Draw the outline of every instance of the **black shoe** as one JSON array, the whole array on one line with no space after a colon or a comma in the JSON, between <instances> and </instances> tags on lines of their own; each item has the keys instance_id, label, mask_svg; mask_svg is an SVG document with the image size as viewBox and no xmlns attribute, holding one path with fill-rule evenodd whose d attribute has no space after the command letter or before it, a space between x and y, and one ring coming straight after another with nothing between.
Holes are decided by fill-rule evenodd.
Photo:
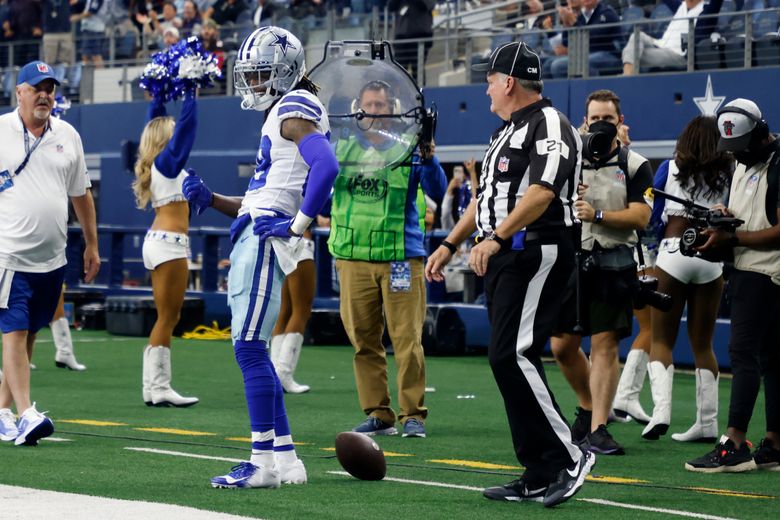
<instances>
[{"instance_id":1,"label":"black shoe","mask_svg":"<svg viewBox=\"0 0 780 520\"><path fill-rule=\"evenodd\" d=\"M590 432L591 425L592 411L586 410L580 407L577 407L575 412L576 416L571 428L571 433L572 443L579 444L584 441Z\"/></svg>"},{"instance_id":2,"label":"black shoe","mask_svg":"<svg viewBox=\"0 0 780 520\"><path fill-rule=\"evenodd\" d=\"M590 451L607 455L624 455L626 450L618 443L614 439L608 431L605 425L601 424L594 432L589 433L586 439L584 447Z\"/></svg>"},{"instance_id":3,"label":"black shoe","mask_svg":"<svg viewBox=\"0 0 780 520\"><path fill-rule=\"evenodd\" d=\"M524 477L512 481L505 485L487 488L483 490L483 494L486 498L494 500L542 502L548 489L546 485L533 484L528 482Z\"/></svg>"},{"instance_id":4,"label":"black shoe","mask_svg":"<svg viewBox=\"0 0 780 520\"><path fill-rule=\"evenodd\" d=\"M726 472L744 472L756 469L756 464L750 452L747 442L743 443L740 448L736 448L734 442L724 435L712 451L699 458L688 461L685 465L685 469L695 472L711 473Z\"/></svg>"},{"instance_id":5,"label":"black shoe","mask_svg":"<svg viewBox=\"0 0 780 520\"><path fill-rule=\"evenodd\" d=\"M760 443L758 447L753 453L753 459L756 465L759 469L773 471L780 471L780 450L774 448L771 439L765 438Z\"/></svg>"},{"instance_id":6,"label":"black shoe","mask_svg":"<svg viewBox=\"0 0 780 520\"><path fill-rule=\"evenodd\" d=\"M545 507L552 507L566 501L573 496L581 489L586 477L596 462L596 454L583 449L581 458L572 467L561 470L556 479L549 485L543 501Z\"/></svg>"}]
</instances>

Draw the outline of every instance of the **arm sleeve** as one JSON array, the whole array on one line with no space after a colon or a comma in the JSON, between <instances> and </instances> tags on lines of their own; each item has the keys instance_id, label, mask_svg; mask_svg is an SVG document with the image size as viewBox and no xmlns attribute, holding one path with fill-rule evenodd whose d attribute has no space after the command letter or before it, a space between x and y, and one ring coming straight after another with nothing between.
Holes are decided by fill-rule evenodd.
<instances>
[{"instance_id":1,"label":"arm sleeve","mask_svg":"<svg viewBox=\"0 0 780 520\"><path fill-rule=\"evenodd\" d=\"M180 173L186 162L193 146L197 130L197 103L194 97L187 96L184 101L183 107L172 137L164 149L155 159L154 163L157 168L165 177L174 178Z\"/></svg>"},{"instance_id":2,"label":"arm sleeve","mask_svg":"<svg viewBox=\"0 0 780 520\"><path fill-rule=\"evenodd\" d=\"M69 197L82 196L85 194L87 189L91 187L91 182L89 178L84 155L82 141L79 135L74 131L73 143L77 157L69 174L70 177L67 192Z\"/></svg>"},{"instance_id":3,"label":"arm sleeve","mask_svg":"<svg viewBox=\"0 0 780 520\"><path fill-rule=\"evenodd\" d=\"M447 187L446 175L437 158L434 156L430 160L415 166L420 168L420 173L421 185L424 192L438 204L441 202Z\"/></svg>"},{"instance_id":4,"label":"arm sleeve","mask_svg":"<svg viewBox=\"0 0 780 520\"><path fill-rule=\"evenodd\" d=\"M530 142L529 184L539 184L549 188L557 195L567 181L578 160L578 150L581 146L579 142L579 136L567 121L554 109L544 109L545 117L537 124Z\"/></svg>"},{"instance_id":5,"label":"arm sleeve","mask_svg":"<svg viewBox=\"0 0 780 520\"><path fill-rule=\"evenodd\" d=\"M331 190L339 169L338 162L328 140L322 133L312 133L303 138L299 143L298 148L304 161L310 166L305 188L304 198L300 211L307 217L314 219L324 206L330 196Z\"/></svg>"},{"instance_id":6,"label":"arm sleeve","mask_svg":"<svg viewBox=\"0 0 780 520\"><path fill-rule=\"evenodd\" d=\"M155 98L149 103L147 111L146 123L157 117L163 117L167 115L167 113L163 99Z\"/></svg>"},{"instance_id":7,"label":"arm sleeve","mask_svg":"<svg viewBox=\"0 0 780 520\"><path fill-rule=\"evenodd\" d=\"M649 161L645 161L639 167L633 177L628 179L627 192L627 199L628 203L645 203L644 193L653 185L653 173Z\"/></svg>"}]
</instances>

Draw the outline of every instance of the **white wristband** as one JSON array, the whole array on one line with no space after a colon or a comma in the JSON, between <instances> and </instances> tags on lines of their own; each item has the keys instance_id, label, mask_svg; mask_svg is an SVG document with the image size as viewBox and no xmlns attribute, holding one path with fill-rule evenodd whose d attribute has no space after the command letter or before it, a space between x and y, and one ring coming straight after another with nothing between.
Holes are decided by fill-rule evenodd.
<instances>
[{"instance_id":1,"label":"white wristband","mask_svg":"<svg viewBox=\"0 0 780 520\"><path fill-rule=\"evenodd\" d=\"M299 210L299 211L290 226L290 229L293 235L297 236L301 236L308 228L314 219L306 215Z\"/></svg>"}]
</instances>

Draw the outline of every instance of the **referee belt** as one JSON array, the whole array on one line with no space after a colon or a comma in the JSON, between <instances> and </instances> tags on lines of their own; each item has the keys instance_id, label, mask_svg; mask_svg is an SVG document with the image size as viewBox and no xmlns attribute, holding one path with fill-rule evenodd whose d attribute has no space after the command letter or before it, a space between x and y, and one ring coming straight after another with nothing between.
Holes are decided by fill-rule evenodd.
<instances>
[{"instance_id":1,"label":"referee belt","mask_svg":"<svg viewBox=\"0 0 780 520\"><path fill-rule=\"evenodd\" d=\"M533 230L530 231L523 230L516 233L510 238L504 239L506 246L502 248L519 250L528 245L541 244L552 244L560 242L563 239L572 238L572 232L571 228L561 228L557 229ZM475 243L479 243L485 240L484 236L480 235L475 238Z\"/></svg>"}]
</instances>

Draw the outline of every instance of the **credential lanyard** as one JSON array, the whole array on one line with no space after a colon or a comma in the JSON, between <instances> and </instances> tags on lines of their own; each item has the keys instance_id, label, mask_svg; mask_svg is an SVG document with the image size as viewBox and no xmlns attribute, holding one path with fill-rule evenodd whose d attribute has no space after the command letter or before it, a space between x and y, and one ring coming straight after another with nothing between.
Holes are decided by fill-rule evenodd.
<instances>
[{"instance_id":1,"label":"credential lanyard","mask_svg":"<svg viewBox=\"0 0 780 520\"><path fill-rule=\"evenodd\" d=\"M20 174L26 166L32 154L38 146L42 140L46 133L49 128L48 123L40 137L36 139L34 143L30 146L29 138L30 140L29 133L22 120L22 125L24 132L24 139L25 149L26 155L23 161L19 166L14 172L14 177Z\"/></svg>"}]
</instances>

